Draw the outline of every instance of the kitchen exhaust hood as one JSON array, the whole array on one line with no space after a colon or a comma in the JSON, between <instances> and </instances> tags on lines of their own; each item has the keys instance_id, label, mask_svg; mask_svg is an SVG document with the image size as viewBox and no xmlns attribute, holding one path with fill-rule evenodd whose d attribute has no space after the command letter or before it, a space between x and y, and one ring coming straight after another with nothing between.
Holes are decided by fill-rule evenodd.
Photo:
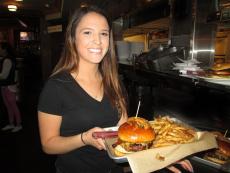
<instances>
[{"instance_id":1,"label":"kitchen exhaust hood","mask_svg":"<svg viewBox=\"0 0 230 173\"><path fill-rule=\"evenodd\" d=\"M125 16L123 16L123 29L126 29L134 27L140 25L162 18L168 17L170 14L170 5L168 0L160 0L162 1L157 1L154 3L142 9L137 10L130 13Z\"/></svg>"}]
</instances>

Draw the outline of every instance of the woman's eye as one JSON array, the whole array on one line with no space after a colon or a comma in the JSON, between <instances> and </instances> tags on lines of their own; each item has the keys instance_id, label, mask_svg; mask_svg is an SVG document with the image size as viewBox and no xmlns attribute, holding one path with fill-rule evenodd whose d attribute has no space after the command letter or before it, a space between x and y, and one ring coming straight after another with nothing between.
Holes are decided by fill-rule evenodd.
<instances>
[{"instance_id":1,"label":"woman's eye","mask_svg":"<svg viewBox=\"0 0 230 173\"><path fill-rule=\"evenodd\" d=\"M89 31L84 31L83 34L88 35L92 32Z\"/></svg>"},{"instance_id":2,"label":"woman's eye","mask_svg":"<svg viewBox=\"0 0 230 173\"><path fill-rule=\"evenodd\" d=\"M105 32L100 35L102 35L107 37L109 34Z\"/></svg>"}]
</instances>

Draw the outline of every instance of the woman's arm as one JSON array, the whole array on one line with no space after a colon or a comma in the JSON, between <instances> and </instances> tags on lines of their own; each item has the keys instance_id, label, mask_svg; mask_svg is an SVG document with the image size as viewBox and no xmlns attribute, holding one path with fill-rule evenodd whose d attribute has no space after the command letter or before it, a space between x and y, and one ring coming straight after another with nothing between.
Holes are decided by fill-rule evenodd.
<instances>
[{"instance_id":1,"label":"woman's arm","mask_svg":"<svg viewBox=\"0 0 230 173\"><path fill-rule=\"evenodd\" d=\"M44 152L48 154L63 154L86 145L91 145L101 150L101 149L105 149L105 147L102 142L101 139L94 139L91 134L95 131L102 131L103 129L96 127L87 131L83 133L82 134L82 140L81 138L81 134L79 134L72 136L66 137L60 136L60 127L62 119L62 117L57 115L50 114L38 111L38 115L39 127L41 142Z\"/></svg>"},{"instance_id":2,"label":"woman's arm","mask_svg":"<svg viewBox=\"0 0 230 173\"><path fill-rule=\"evenodd\" d=\"M41 142L44 152L48 153L49 154L60 154L65 153L80 147L84 146L84 142L83 144L80 137L80 135L70 136L72 137L64 137L60 136L60 126L62 119L62 117L57 115L49 114L42 112L38 112L39 129L40 133Z\"/></svg>"},{"instance_id":3,"label":"woman's arm","mask_svg":"<svg viewBox=\"0 0 230 173\"><path fill-rule=\"evenodd\" d=\"M128 115L124 115L123 117L122 115L117 125L118 126L119 126L125 122L127 121L128 117Z\"/></svg>"}]
</instances>

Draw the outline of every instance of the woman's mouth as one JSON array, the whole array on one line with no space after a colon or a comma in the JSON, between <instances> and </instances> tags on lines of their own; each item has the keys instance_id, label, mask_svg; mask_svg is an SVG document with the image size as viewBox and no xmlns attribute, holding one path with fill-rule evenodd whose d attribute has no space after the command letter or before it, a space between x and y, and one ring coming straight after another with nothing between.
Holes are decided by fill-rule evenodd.
<instances>
[{"instance_id":1,"label":"woman's mouth","mask_svg":"<svg viewBox=\"0 0 230 173\"><path fill-rule=\"evenodd\" d=\"M91 48L87 50L89 50L89 52L94 53L101 53L103 51L101 49Z\"/></svg>"}]
</instances>

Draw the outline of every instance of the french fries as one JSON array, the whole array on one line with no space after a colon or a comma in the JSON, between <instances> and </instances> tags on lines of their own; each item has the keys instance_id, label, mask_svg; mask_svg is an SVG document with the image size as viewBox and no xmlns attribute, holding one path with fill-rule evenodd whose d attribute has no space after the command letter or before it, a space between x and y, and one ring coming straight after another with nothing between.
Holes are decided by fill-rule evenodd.
<instances>
[{"instance_id":1,"label":"french fries","mask_svg":"<svg viewBox=\"0 0 230 173\"><path fill-rule=\"evenodd\" d=\"M173 121L173 120L166 116L162 117L159 117L154 119L154 121L150 121L150 123L156 134L156 138L153 145L154 149L156 147L170 146L168 145L181 144L188 143L194 141L196 134L195 130L191 128L181 124Z\"/></svg>"}]
</instances>

